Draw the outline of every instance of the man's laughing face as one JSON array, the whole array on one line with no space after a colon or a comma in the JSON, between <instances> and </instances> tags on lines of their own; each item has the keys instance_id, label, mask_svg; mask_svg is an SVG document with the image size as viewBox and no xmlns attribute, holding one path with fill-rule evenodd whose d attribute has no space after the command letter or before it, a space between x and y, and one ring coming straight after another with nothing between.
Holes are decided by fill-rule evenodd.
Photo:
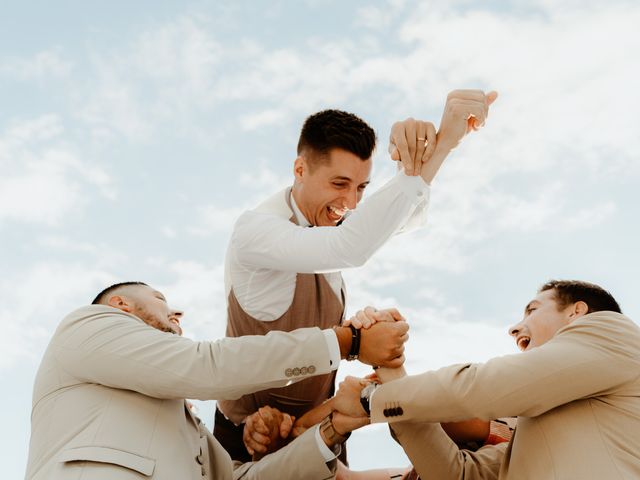
<instances>
[{"instance_id":1,"label":"man's laughing face","mask_svg":"<svg viewBox=\"0 0 640 480\"><path fill-rule=\"evenodd\" d=\"M558 304L555 294L555 290L551 289L541 292L532 300L525 307L523 319L517 324L509 329L509 333L514 339L519 349L525 351L536 347L542 345L548 341L555 335L557 331L571 323L575 316L574 309L574 303L563 307Z\"/></svg>"},{"instance_id":2,"label":"man's laughing face","mask_svg":"<svg viewBox=\"0 0 640 480\"><path fill-rule=\"evenodd\" d=\"M328 159L317 164L311 163L303 156L297 158L294 168L296 180L293 192L294 198L299 208L309 223L315 226L335 226L349 210L353 210L361 199L365 189L368 185L372 166L371 159L363 160L354 154L342 149L334 148L328 154Z\"/></svg>"}]
</instances>

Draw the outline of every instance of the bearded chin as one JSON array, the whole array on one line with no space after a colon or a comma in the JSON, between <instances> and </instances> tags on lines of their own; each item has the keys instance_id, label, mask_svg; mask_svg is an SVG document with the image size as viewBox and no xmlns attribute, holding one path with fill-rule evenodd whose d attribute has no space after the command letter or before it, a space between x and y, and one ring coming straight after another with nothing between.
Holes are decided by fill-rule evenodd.
<instances>
[{"instance_id":1,"label":"bearded chin","mask_svg":"<svg viewBox=\"0 0 640 480\"><path fill-rule=\"evenodd\" d=\"M168 327L164 327L160 330L167 333L176 334L176 335L179 333Z\"/></svg>"}]
</instances>

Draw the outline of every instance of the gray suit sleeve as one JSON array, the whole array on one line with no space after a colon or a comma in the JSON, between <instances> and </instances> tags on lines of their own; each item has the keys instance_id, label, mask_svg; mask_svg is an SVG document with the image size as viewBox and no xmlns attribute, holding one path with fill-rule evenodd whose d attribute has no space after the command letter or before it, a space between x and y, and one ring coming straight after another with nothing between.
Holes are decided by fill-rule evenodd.
<instances>
[{"instance_id":1,"label":"gray suit sleeve","mask_svg":"<svg viewBox=\"0 0 640 480\"><path fill-rule=\"evenodd\" d=\"M475 417L487 420L503 417L536 416L565 403L603 393L637 377L640 370L640 331L636 325L624 316L610 312L600 312L587 315L559 331L554 338L544 345L523 353L494 358L486 363L456 365L414 376L405 377L379 386L372 399L372 422L394 422L408 420L435 422L457 421Z\"/></svg>"},{"instance_id":2,"label":"gray suit sleeve","mask_svg":"<svg viewBox=\"0 0 640 480\"><path fill-rule=\"evenodd\" d=\"M289 479L326 480L334 478L337 465L337 459L327 464L319 449L315 437L315 428L310 428L305 433L283 448L262 458L260 461L244 463L234 462L234 480L274 480Z\"/></svg>"},{"instance_id":3,"label":"gray suit sleeve","mask_svg":"<svg viewBox=\"0 0 640 480\"><path fill-rule=\"evenodd\" d=\"M95 383L115 388L132 390L155 398L235 399L246 393L285 385L292 380L304 379L310 374L293 377L291 372L294 367L308 367L304 370L316 375L331 372L327 341L319 328L300 329L292 332L272 332L264 336L250 336L198 342L151 328L135 317L111 308L93 306L78 310L65 319L54 336L49 348L54 359L64 371L81 382Z\"/></svg>"},{"instance_id":4,"label":"gray suit sleeve","mask_svg":"<svg viewBox=\"0 0 640 480\"><path fill-rule=\"evenodd\" d=\"M508 446L507 442L496 445L485 446L474 452L467 450L461 450L447 435L438 423L399 422L391 426L393 436L402 446L422 480L494 480L498 478L500 466Z\"/></svg>"}]
</instances>

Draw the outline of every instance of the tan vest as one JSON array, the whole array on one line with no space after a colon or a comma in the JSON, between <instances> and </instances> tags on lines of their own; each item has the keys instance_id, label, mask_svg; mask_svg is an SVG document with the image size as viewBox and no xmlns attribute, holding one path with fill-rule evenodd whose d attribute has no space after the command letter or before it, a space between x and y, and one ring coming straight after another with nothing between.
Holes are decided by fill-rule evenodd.
<instances>
[{"instance_id":1,"label":"tan vest","mask_svg":"<svg viewBox=\"0 0 640 480\"><path fill-rule=\"evenodd\" d=\"M254 319L243 311L232 290L228 302L228 321L226 334L230 337L237 337L245 335L265 335L271 331L290 331L300 328L317 326L322 329L330 328L341 323L344 309L342 304L322 274L297 274L295 291L291 306L281 317L273 321L262 321ZM238 425L245 417L257 411L261 406L269 405L298 418L309 410L333 395L335 372L308 378L285 387L266 390L244 396L234 401L219 401L218 406L225 416ZM269 361L268 352L262 352L263 356L255 361Z\"/></svg>"},{"instance_id":2,"label":"tan vest","mask_svg":"<svg viewBox=\"0 0 640 480\"><path fill-rule=\"evenodd\" d=\"M316 326L323 330L341 324L343 318L345 294L343 285L341 290L342 300L338 299L323 274L306 274L298 273L296 277L296 285L292 302L288 310L278 319L271 321L260 321L247 314L240 305L232 289L228 299L228 315L226 335L231 338L247 335L265 335L271 331L290 331L300 328ZM298 418L334 394L335 371L330 374L311 377L282 388L271 389L244 396L234 401L218 401L218 407L224 415L237 425L243 421L245 417L255 412L262 406L269 405ZM269 362L268 352L261 352L263 356L255 360ZM296 224L295 215L289 219ZM289 204L288 193L286 199Z\"/></svg>"}]
</instances>

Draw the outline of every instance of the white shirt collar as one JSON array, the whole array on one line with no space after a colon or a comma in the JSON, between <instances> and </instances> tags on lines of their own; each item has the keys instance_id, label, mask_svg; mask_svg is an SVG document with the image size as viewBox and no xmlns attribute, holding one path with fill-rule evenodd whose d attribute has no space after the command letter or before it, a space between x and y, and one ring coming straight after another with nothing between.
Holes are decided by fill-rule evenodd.
<instances>
[{"instance_id":1,"label":"white shirt collar","mask_svg":"<svg viewBox=\"0 0 640 480\"><path fill-rule=\"evenodd\" d=\"M290 203L298 225L304 227L312 226L311 224L300 210L294 198L292 190L290 196Z\"/></svg>"}]
</instances>

